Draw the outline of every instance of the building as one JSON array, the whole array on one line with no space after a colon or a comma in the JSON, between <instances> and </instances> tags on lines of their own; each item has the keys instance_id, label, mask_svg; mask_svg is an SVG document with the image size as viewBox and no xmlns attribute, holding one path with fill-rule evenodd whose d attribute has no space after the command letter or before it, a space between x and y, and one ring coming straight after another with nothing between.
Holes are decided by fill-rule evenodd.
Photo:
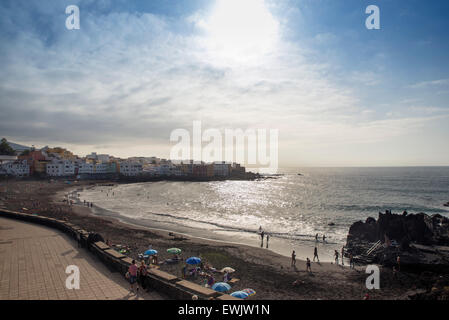
<instances>
[{"instance_id":1,"label":"building","mask_svg":"<svg viewBox=\"0 0 449 320\"><path fill-rule=\"evenodd\" d=\"M214 175L214 165L212 164L207 164L203 162L199 163L194 163L193 165L193 169L192 176L197 177L213 177Z\"/></svg>"},{"instance_id":2,"label":"building","mask_svg":"<svg viewBox=\"0 0 449 320\"><path fill-rule=\"evenodd\" d=\"M82 162L78 163L78 170L77 174L93 174L94 172L94 164L89 162Z\"/></svg>"},{"instance_id":3,"label":"building","mask_svg":"<svg viewBox=\"0 0 449 320\"><path fill-rule=\"evenodd\" d=\"M2 161L0 165L0 175L10 175L18 177L25 177L30 175L30 167L27 162L26 160L17 160L15 161Z\"/></svg>"},{"instance_id":4,"label":"building","mask_svg":"<svg viewBox=\"0 0 449 320\"><path fill-rule=\"evenodd\" d=\"M128 176L137 176L141 174L142 174L143 168L142 169L142 164L134 162L124 161L119 163L119 172L121 175Z\"/></svg>"},{"instance_id":5,"label":"building","mask_svg":"<svg viewBox=\"0 0 449 320\"><path fill-rule=\"evenodd\" d=\"M63 177L68 176L74 176L75 174L75 163L69 160L53 160L52 162L48 163L46 168L46 172L48 176L59 176Z\"/></svg>"},{"instance_id":6,"label":"building","mask_svg":"<svg viewBox=\"0 0 449 320\"><path fill-rule=\"evenodd\" d=\"M116 163L112 162L101 162L99 163L95 163L94 168L94 173L97 174L105 174L116 173Z\"/></svg>"},{"instance_id":7,"label":"building","mask_svg":"<svg viewBox=\"0 0 449 320\"><path fill-rule=\"evenodd\" d=\"M221 177L227 177L230 175L231 171L231 164L224 162L226 161L223 161L219 162L215 162L213 163L214 169L214 176Z\"/></svg>"},{"instance_id":8,"label":"building","mask_svg":"<svg viewBox=\"0 0 449 320\"><path fill-rule=\"evenodd\" d=\"M229 173L234 176L238 176L245 175L246 171L245 167L244 167L239 164L235 163L233 163L230 168L231 172Z\"/></svg>"},{"instance_id":9,"label":"building","mask_svg":"<svg viewBox=\"0 0 449 320\"><path fill-rule=\"evenodd\" d=\"M24 155L20 155L18 158L21 160L26 160L27 162L30 166L30 175L32 175L36 173L39 174L45 174L46 172L46 165L51 161L48 158L47 154L41 150L32 150L30 151Z\"/></svg>"}]
</instances>

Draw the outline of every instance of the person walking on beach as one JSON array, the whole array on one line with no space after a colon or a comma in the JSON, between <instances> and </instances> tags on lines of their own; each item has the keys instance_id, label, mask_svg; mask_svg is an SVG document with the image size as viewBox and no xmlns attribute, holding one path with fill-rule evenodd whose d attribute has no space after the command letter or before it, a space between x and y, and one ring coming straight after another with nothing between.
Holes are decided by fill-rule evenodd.
<instances>
[{"instance_id":1,"label":"person walking on beach","mask_svg":"<svg viewBox=\"0 0 449 320\"><path fill-rule=\"evenodd\" d=\"M311 267L311 262L309 258L307 256L306 263L306 271L310 272L310 273L312 272Z\"/></svg>"},{"instance_id":2,"label":"person walking on beach","mask_svg":"<svg viewBox=\"0 0 449 320\"><path fill-rule=\"evenodd\" d=\"M267 234L266 241L266 248L268 248L269 244L269 234Z\"/></svg>"},{"instance_id":3,"label":"person walking on beach","mask_svg":"<svg viewBox=\"0 0 449 320\"><path fill-rule=\"evenodd\" d=\"M338 264L338 262L339 254L337 250L336 249L334 254L335 256L335 262L337 266Z\"/></svg>"},{"instance_id":4,"label":"person walking on beach","mask_svg":"<svg viewBox=\"0 0 449 320\"><path fill-rule=\"evenodd\" d=\"M263 247L264 233L264 231L262 231L261 234L261 249Z\"/></svg>"},{"instance_id":5,"label":"person walking on beach","mask_svg":"<svg viewBox=\"0 0 449 320\"><path fill-rule=\"evenodd\" d=\"M344 245L341 250L341 264L344 265Z\"/></svg>"},{"instance_id":6,"label":"person walking on beach","mask_svg":"<svg viewBox=\"0 0 449 320\"><path fill-rule=\"evenodd\" d=\"M315 261L315 257L319 263L318 251L316 245L314 249L314 254L313 261Z\"/></svg>"},{"instance_id":7,"label":"person walking on beach","mask_svg":"<svg viewBox=\"0 0 449 320\"><path fill-rule=\"evenodd\" d=\"M128 271L129 275L130 289L131 292L134 292L134 284L136 283L137 277L138 268L135 260L132 260L132 264L129 267ZM137 293L139 288L137 284L137 291L136 289Z\"/></svg>"}]
</instances>

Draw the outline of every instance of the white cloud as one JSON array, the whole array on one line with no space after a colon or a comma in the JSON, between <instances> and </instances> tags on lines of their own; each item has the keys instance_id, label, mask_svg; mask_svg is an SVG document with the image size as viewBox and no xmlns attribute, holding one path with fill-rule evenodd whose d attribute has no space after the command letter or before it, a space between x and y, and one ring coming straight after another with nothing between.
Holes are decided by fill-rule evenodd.
<instances>
[{"instance_id":1,"label":"white cloud","mask_svg":"<svg viewBox=\"0 0 449 320\"><path fill-rule=\"evenodd\" d=\"M369 143L404 135L415 127L430 120L426 118L387 120L373 120L371 112L363 108L353 89L342 87L326 75L327 64L311 64L306 53L309 49L282 40L280 23L256 0L252 0L258 14L256 18L239 13L237 27L223 32L226 26L232 26L233 21L219 15L212 19L200 12L180 22L151 14L114 13L83 16L81 30L70 32L63 30L49 45L39 35L24 31L1 48L5 58L1 61L0 81L2 121L1 131L21 142L66 144L77 150L88 150L95 146L105 146L105 150L114 153L136 152L141 146L153 146L152 153L168 152L170 131L180 127L190 129L193 120L203 120L204 127L229 128L280 128L282 155L289 160L301 146L352 143ZM181 34L173 31L173 23L187 26L195 25L203 30L195 34ZM376 84L378 80L374 74L357 72L351 75L368 85ZM269 29L257 28L260 24L265 26L268 18ZM224 11L232 17L233 6ZM329 39L329 35L321 35L320 40ZM241 37L236 37L243 27Z\"/></svg>"}]
</instances>

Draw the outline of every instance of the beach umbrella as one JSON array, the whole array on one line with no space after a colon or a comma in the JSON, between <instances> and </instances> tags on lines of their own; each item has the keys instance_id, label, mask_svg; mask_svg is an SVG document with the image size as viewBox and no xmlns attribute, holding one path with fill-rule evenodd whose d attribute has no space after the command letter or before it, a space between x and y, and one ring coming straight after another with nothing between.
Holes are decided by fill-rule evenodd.
<instances>
[{"instance_id":1,"label":"beach umbrella","mask_svg":"<svg viewBox=\"0 0 449 320\"><path fill-rule=\"evenodd\" d=\"M183 251L181 249L177 248L171 248L166 250L168 251L166 252L173 254L179 254Z\"/></svg>"},{"instance_id":2,"label":"beach umbrella","mask_svg":"<svg viewBox=\"0 0 449 320\"><path fill-rule=\"evenodd\" d=\"M241 290L241 291L245 293L249 296L252 296L256 294L256 291L253 289L248 288Z\"/></svg>"},{"instance_id":3,"label":"beach umbrella","mask_svg":"<svg viewBox=\"0 0 449 320\"><path fill-rule=\"evenodd\" d=\"M212 287L213 290L220 292L225 292L231 289L231 286L229 284L222 282L216 282Z\"/></svg>"},{"instance_id":4,"label":"beach umbrella","mask_svg":"<svg viewBox=\"0 0 449 320\"><path fill-rule=\"evenodd\" d=\"M146 251L145 252L144 254L149 256L154 255L158 253L157 250L151 249Z\"/></svg>"},{"instance_id":5,"label":"beach umbrella","mask_svg":"<svg viewBox=\"0 0 449 320\"><path fill-rule=\"evenodd\" d=\"M246 293L242 291L237 291L230 294L230 295L234 297L242 299L246 299L249 295Z\"/></svg>"},{"instance_id":6,"label":"beach umbrella","mask_svg":"<svg viewBox=\"0 0 449 320\"><path fill-rule=\"evenodd\" d=\"M226 267L222 269L221 272L223 273L227 272L225 273L231 273L235 272L235 269L234 269L230 267Z\"/></svg>"},{"instance_id":7,"label":"beach umbrella","mask_svg":"<svg viewBox=\"0 0 449 320\"><path fill-rule=\"evenodd\" d=\"M188 264L192 265L196 265L201 263L201 259L197 257L191 257L187 259L186 262Z\"/></svg>"}]
</instances>

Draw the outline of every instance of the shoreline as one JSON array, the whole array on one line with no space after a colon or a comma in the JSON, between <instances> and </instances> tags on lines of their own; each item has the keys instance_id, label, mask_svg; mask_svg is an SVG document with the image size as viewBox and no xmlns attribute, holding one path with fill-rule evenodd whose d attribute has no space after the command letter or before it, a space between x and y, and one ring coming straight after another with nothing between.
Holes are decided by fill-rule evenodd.
<instances>
[{"instance_id":1,"label":"shoreline","mask_svg":"<svg viewBox=\"0 0 449 320\"><path fill-rule=\"evenodd\" d=\"M175 233L189 237L226 244L242 245L257 248L262 248L260 236L256 231L253 232L246 229L230 229L225 226L213 225L212 229L184 225L175 223L168 221L156 221L149 218L138 218L130 217L117 211L110 210L95 204L94 198L94 207L90 208L92 215L99 217L111 217L129 225L143 227L152 230ZM290 259L292 251L295 250L297 259L305 262L307 257L312 260L314 247L317 247L321 261L326 262L334 262L333 254L334 250L340 251L344 244L336 242L328 241L324 243L321 239L317 242L311 235L309 240L304 240L300 241L276 236L270 234L269 248L266 248L266 239L264 239L263 248L277 254ZM90 192L84 189L92 189L104 186L114 188L121 184L101 184L77 191L82 194L80 199L76 198L74 201L83 207L83 192ZM66 193L61 192L57 197L61 200ZM345 262L349 265L349 260L345 258ZM200 222L200 224L205 223L207 226L207 222ZM228 239L234 239L232 242Z\"/></svg>"},{"instance_id":2,"label":"shoreline","mask_svg":"<svg viewBox=\"0 0 449 320\"><path fill-rule=\"evenodd\" d=\"M249 299L263 300L268 299L293 299L297 300L308 299L343 299L347 300L360 299L368 292L372 299L407 299L410 290L416 287L416 279L406 274L399 282L394 280L390 269L381 268L381 290L369 291L365 287L366 276L364 267L357 266L355 270L329 263L312 263L312 273L306 272L305 262L297 258L296 269L290 266L290 258L280 255L269 250L245 245L195 238L190 236L174 238L165 231L127 224L113 217L103 217L92 214L90 209L82 205L70 207L54 198L81 187L93 187L106 182L83 181L75 185L68 185L61 182L46 183L23 181L9 182L9 190L5 193L4 184L0 184L0 205L7 209L57 218L72 222L91 232L100 233L104 239L128 248L127 255L133 258L147 249L150 244L159 251L159 261L172 257L165 251L173 246L183 249L182 257L199 256L218 269L229 266L237 270L233 276L241 280L234 285L233 291L251 287L258 293ZM169 265L164 264L159 268L180 277L183 264ZM197 284L204 284L203 279L197 279ZM216 281L221 281L218 274Z\"/></svg>"}]
</instances>

